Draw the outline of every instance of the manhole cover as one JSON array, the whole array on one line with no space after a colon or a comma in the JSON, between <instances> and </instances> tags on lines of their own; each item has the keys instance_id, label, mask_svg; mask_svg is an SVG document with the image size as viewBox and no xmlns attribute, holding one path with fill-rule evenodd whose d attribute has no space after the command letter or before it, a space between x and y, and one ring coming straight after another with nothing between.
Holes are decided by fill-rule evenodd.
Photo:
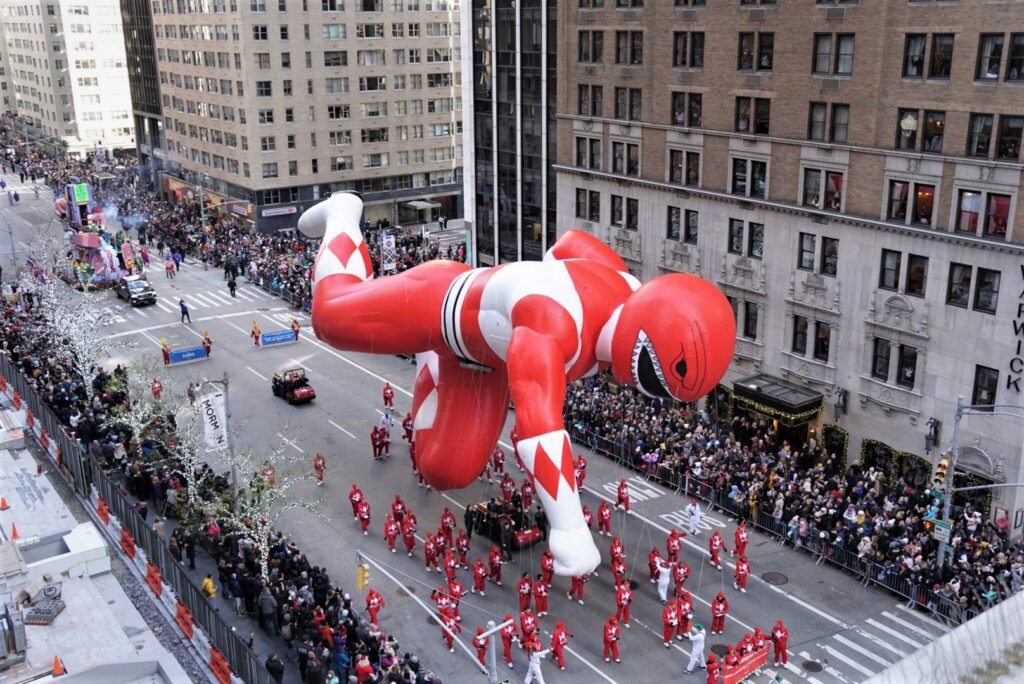
<instances>
[{"instance_id":1,"label":"manhole cover","mask_svg":"<svg viewBox=\"0 0 1024 684\"><path fill-rule=\"evenodd\" d=\"M400 588L396 590L396 594L401 597L405 597L409 595L409 592L402 588Z\"/></svg>"},{"instance_id":2,"label":"manhole cover","mask_svg":"<svg viewBox=\"0 0 1024 684\"><path fill-rule=\"evenodd\" d=\"M431 615L428 615L425 619L426 623L431 626L436 626L437 623Z\"/></svg>"},{"instance_id":3,"label":"manhole cover","mask_svg":"<svg viewBox=\"0 0 1024 684\"><path fill-rule=\"evenodd\" d=\"M778 586L788 583L788 577L782 573L774 572L766 572L762 574L762 579L769 584Z\"/></svg>"},{"instance_id":4,"label":"manhole cover","mask_svg":"<svg viewBox=\"0 0 1024 684\"><path fill-rule=\"evenodd\" d=\"M811 672L821 672L823 668L822 664L816 661L808 660L803 662L801 666L804 671Z\"/></svg>"},{"instance_id":5,"label":"manhole cover","mask_svg":"<svg viewBox=\"0 0 1024 684\"><path fill-rule=\"evenodd\" d=\"M404 590L409 594L415 594L417 589L413 586L409 585L404 585Z\"/></svg>"},{"instance_id":6,"label":"manhole cover","mask_svg":"<svg viewBox=\"0 0 1024 684\"><path fill-rule=\"evenodd\" d=\"M727 645L723 644L715 644L710 647L711 651L719 657L724 657L727 651Z\"/></svg>"},{"instance_id":7,"label":"manhole cover","mask_svg":"<svg viewBox=\"0 0 1024 684\"><path fill-rule=\"evenodd\" d=\"M638 582L634 580L629 580L629 585L631 590L635 591L639 588L639 584Z\"/></svg>"}]
</instances>

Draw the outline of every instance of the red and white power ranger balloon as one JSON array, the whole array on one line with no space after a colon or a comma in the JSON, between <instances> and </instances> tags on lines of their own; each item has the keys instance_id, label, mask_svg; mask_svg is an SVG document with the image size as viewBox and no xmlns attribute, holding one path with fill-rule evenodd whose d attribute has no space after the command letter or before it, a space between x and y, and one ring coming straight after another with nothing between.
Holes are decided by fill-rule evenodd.
<instances>
[{"instance_id":1,"label":"red and white power ranger balloon","mask_svg":"<svg viewBox=\"0 0 1024 684\"><path fill-rule=\"evenodd\" d=\"M555 558L555 573L565 576L586 574L596 569L601 557L582 516L570 441L561 417L566 383L609 368L618 382L632 384L648 396L694 401L709 393L723 377L734 352L735 320L727 299L714 285L694 275L668 274L641 285L614 251L586 232L569 231L551 247L541 262L517 262L477 269L455 261L432 261L387 278L373 279L369 252L360 230L363 202L355 193L338 193L303 213L298 225L303 234L324 239L314 267L313 329L318 337L338 349L379 354L416 354L418 369L412 407L418 468L424 479L439 490L465 487L480 473L494 449L507 415L510 393L516 407L517 454L537 485L537 493L551 524L549 543Z\"/></svg>"}]
</instances>

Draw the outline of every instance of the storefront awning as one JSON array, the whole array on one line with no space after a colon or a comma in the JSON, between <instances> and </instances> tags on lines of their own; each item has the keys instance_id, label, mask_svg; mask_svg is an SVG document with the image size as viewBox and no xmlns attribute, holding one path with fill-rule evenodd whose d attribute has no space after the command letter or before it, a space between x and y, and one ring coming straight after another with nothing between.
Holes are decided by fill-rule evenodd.
<instances>
[{"instance_id":1,"label":"storefront awning","mask_svg":"<svg viewBox=\"0 0 1024 684\"><path fill-rule=\"evenodd\" d=\"M737 406L778 420L785 425L791 427L803 424L814 418L822 409L823 398L821 393L809 389L767 374L759 374L733 383L734 397Z\"/></svg>"},{"instance_id":2,"label":"storefront awning","mask_svg":"<svg viewBox=\"0 0 1024 684\"><path fill-rule=\"evenodd\" d=\"M425 200L414 200L412 201L406 202L406 206L419 210L423 210L441 207L441 204L436 202Z\"/></svg>"}]
</instances>

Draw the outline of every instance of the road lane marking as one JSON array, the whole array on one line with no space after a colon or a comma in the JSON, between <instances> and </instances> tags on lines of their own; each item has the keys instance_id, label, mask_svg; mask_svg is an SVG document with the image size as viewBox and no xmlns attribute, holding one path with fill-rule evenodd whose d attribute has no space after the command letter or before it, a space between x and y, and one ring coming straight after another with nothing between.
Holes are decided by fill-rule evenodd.
<instances>
[{"instance_id":1,"label":"road lane marking","mask_svg":"<svg viewBox=\"0 0 1024 684\"><path fill-rule=\"evenodd\" d=\"M236 295L248 301L256 301L256 298L246 293L243 289L239 287L240 288L236 288Z\"/></svg>"},{"instance_id":2,"label":"road lane marking","mask_svg":"<svg viewBox=\"0 0 1024 684\"><path fill-rule=\"evenodd\" d=\"M891 636L907 643L912 646L915 650L918 649L924 648L924 644L919 643L911 639L891 628L874 620L869 618L865 622L876 628L887 633Z\"/></svg>"},{"instance_id":3,"label":"road lane marking","mask_svg":"<svg viewBox=\"0 0 1024 684\"><path fill-rule=\"evenodd\" d=\"M204 306L209 307L217 307L221 306L221 302L211 301L212 297L208 299L208 296L204 296L194 292L189 294L189 297L199 302Z\"/></svg>"},{"instance_id":4,"label":"road lane marking","mask_svg":"<svg viewBox=\"0 0 1024 684\"><path fill-rule=\"evenodd\" d=\"M269 379L252 368L248 366L246 366L247 370L248 370L255 375L265 381Z\"/></svg>"},{"instance_id":5,"label":"road lane marking","mask_svg":"<svg viewBox=\"0 0 1024 684\"><path fill-rule=\"evenodd\" d=\"M162 310L167 313L174 313L174 309L171 308L161 302L158 299L155 304Z\"/></svg>"},{"instance_id":6,"label":"road lane marking","mask_svg":"<svg viewBox=\"0 0 1024 684\"><path fill-rule=\"evenodd\" d=\"M841 672L833 668L827 664L813 657L805 651L801 651L799 655L804 659L809 661L818 662L826 672L837 680L842 682L845 684L853 684ZM789 671L799 674L802 672L799 669L787 662L786 667Z\"/></svg>"},{"instance_id":7,"label":"road lane marking","mask_svg":"<svg viewBox=\"0 0 1024 684\"><path fill-rule=\"evenodd\" d=\"M896 655L898 660L908 657L909 653L899 650L889 643L865 629L857 628L853 631L859 635L871 641L877 645L890 651Z\"/></svg>"},{"instance_id":8,"label":"road lane marking","mask_svg":"<svg viewBox=\"0 0 1024 684\"><path fill-rule=\"evenodd\" d=\"M929 625L939 630L943 633L948 633L950 627L926 615L924 615L912 609L907 607L904 604L900 603L895 605L895 608L919 620L925 624Z\"/></svg>"},{"instance_id":9,"label":"road lane marking","mask_svg":"<svg viewBox=\"0 0 1024 684\"><path fill-rule=\"evenodd\" d=\"M466 506L462 504L448 495L442 492L441 496L455 505L462 509L466 509Z\"/></svg>"},{"instance_id":10,"label":"road lane marking","mask_svg":"<svg viewBox=\"0 0 1024 684\"><path fill-rule=\"evenodd\" d=\"M291 446L301 453L305 454L305 451L300 447L292 441L285 437L282 433L278 432L277 435L281 438L283 442Z\"/></svg>"},{"instance_id":11,"label":"road lane marking","mask_svg":"<svg viewBox=\"0 0 1024 684\"><path fill-rule=\"evenodd\" d=\"M834 649L826 644L818 644L818 646L828 653L832 657L837 659L845 663L867 677L870 677L876 673L863 666L856 661L848 657L836 649Z\"/></svg>"},{"instance_id":12,"label":"road lane marking","mask_svg":"<svg viewBox=\"0 0 1024 684\"><path fill-rule=\"evenodd\" d=\"M860 653L871 660L873 660L884 668L889 667L892 663L850 640L836 633L834 639L848 648Z\"/></svg>"},{"instance_id":13,"label":"road lane marking","mask_svg":"<svg viewBox=\"0 0 1024 684\"><path fill-rule=\"evenodd\" d=\"M352 438L357 439L356 435L352 433L343 427L339 425L332 420L329 419L328 422L332 425Z\"/></svg>"},{"instance_id":14,"label":"road lane marking","mask_svg":"<svg viewBox=\"0 0 1024 684\"><path fill-rule=\"evenodd\" d=\"M893 614L886 611L882 611L881 615L912 631L917 633L929 640L935 640L937 637L933 634Z\"/></svg>"}]
</instances>

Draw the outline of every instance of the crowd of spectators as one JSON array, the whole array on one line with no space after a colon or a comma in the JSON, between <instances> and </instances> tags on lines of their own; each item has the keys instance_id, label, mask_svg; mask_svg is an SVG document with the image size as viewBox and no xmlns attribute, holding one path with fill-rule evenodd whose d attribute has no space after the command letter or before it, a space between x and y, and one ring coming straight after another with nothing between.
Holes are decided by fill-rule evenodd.
<instances>
[{"instance_id":1,"label":"crowd of spectators","mask_svg":"<svg viewBox=\"0 0 1024 684\"><path fill-rule=\"evenodd\" d=\"M792 546L806 549L894 589L948 617L961 619L986 608L1024 587L1024 543L1020 537L1011 542L1006 522L986 523L975 503L954 501L950 560L940 568L930 524L941 514L942 493L875 467L856 464L846 467L842 455L830 454L812 439L801 445L790 444L763 419L742 414L722 423L713 420L713 414L646 398L630 387L612 387L604 376L576 382L567 388L566 423L582 441L616 456L646 474L690 491L739 516L745 517Z\"/></svg>"}]
</instances>

